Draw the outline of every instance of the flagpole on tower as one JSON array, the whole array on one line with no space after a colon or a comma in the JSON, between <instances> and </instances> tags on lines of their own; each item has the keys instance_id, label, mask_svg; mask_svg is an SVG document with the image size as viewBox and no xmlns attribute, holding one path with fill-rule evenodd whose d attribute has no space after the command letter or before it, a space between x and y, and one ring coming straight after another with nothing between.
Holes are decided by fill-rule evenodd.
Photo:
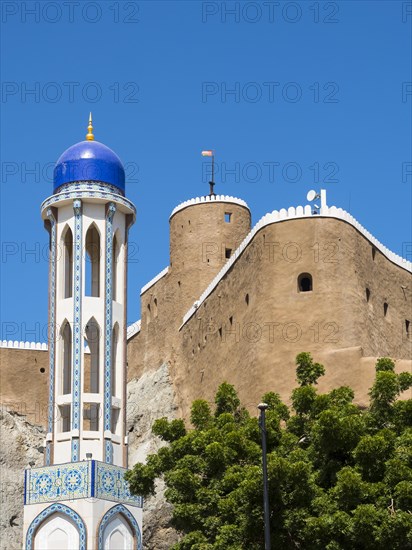
<instances>
[{"instance_id":1,"label":"flagpole on tower","mask_svg":"<svg viewBox=\"0 0 412 550\"><path fill-rule=\"evenodd\" d=\"M212 159L212 170L211 181L209 182L210 188L210 196L211 196L215 195L214 190L214 184L215 186L214 177L214 152L213 150Z\"/></svg>"},{"instance_id":2,"label":"flagpole on tower","mask_svg":"<svg viewBox=\"0 0 412 550\"><path fill-rule=\"evenodd\" d=\"M202 156L207 157L211 157L212 161L212 166L211 181L209 181L210 190L209 195L210 196L215 196L214 189L215 182L214 181L214 150L205 150L203 151L202 152Z\"/></svg>"}]
</instances>

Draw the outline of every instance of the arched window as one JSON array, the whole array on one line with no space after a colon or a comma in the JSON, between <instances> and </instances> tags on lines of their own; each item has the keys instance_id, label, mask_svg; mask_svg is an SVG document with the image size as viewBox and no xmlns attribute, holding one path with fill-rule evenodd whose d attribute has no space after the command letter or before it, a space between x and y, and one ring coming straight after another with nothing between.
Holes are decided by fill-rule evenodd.
<instances>
[{"instance_id":1,"label":"arched window","mask_svg":"<svg viewBox=\"0 0 412 550\"><path fill-rule=\"evenodd\" d=\"M100 235L96 227L93 223L89 228L86 235L86 269L85 296L100 297L100 258L101 254L100 243Z\"/></svg>"},{"instance_id":2,"label":"arched window","mask_svg":"<svg viewBox=\"0 0 412 550\"><path fill-rule=\"evenodd\" d=\"M386 318L388 311L388 303L385 302L384 305L384 315Z\"/></svg>"},{"instance_id":3,"label":"arched window","mask_svg":"<svg viewBox=\"0 0 412 550\"><path fill-rule=\"evenodd\" d=\"M73 237L71 229L67 226L63 234L62 240L63 244L63 297L68 298L72 297L73 290Z\"/></svg>"},{"instance_id":4,"label":"arched window","mask_svg":"<svg viewBox=\"0 0 412 550\"><path fill-rule=\"evenodd\" d=\"M119 278L118 274L119 270L120 250L120 247L116 233L113 238L113 265L112 269L113 277L112 281L113 295L113 300L116 301L120 298L118 288Z\"/></svg>"},{"instance_id":5,"label":"arched window","mask_svg":"<svg viewBox=\"0 0 412 550\"><path fill-rule=\"evenodd\" d=\"M112 396L116 396L116 371L117 371L116 367L118 351L119 327L117 322L113 327L112 336L112 348L111 371L111 378Z\"/></svg>"},{"instance_id":6,"label":"arched window","mask_svg":"<svg viewBox=\"0 0 412 550\"><path fill-rule=\"evenodd\" d=\"M298 280L298 291L301 292L308 292L313 290L313 285L312 276L308 273L303 273L299 275Z\"/></svg>"},{"instance_id":7,"label":"arched window","mask_svg":"<svg viewBox=\"0 0 412 550\"><path fill-rule=\"evenodd\" d=\"M92 317L88 323L87 322L85 333L85 339L90 351L89 357L85 353L84 370L84 391L87 393L99 393L99 376L100 354L100 329L97 321Z\"/></svg>"},{"instance_id":8,"label":"arched window","mask_svg":"<svg viewBox=\"0 0 412 550\"><path fill-rule=\"evenodd\" d=\"M371 293L369 288L366 288L366 300L368 303L370 299L370 295Z\"/></svg>"},{"instance_id":9,"label":"arched window","mask_svg":"<svg viewBox=\"0 0 412 550\"><path fill-rule=\"evenodd\" d=\"M66 320L63 324L61 331L62 341L62 394L71 394L71 386L72 358L72 333L70 325Z\"/></svg>"}]
</instances>

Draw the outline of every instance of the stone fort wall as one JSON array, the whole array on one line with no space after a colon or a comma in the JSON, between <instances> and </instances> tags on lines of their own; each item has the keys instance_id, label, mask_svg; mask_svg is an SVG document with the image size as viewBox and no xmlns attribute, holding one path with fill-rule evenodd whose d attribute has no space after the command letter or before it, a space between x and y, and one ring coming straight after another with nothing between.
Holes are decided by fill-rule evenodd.
<instances>
[{"instance_id":1,"label":"stone fort wall","mask_svg":"<svg viewBox=\"0 0 412 550\"><path fill-rule=\"evenodd\" d=\"M217 387L224 380L235 385L242 401L253 411L265 392L275 390L287 401L295 384L295 355L302 351L308 351L327 368L319 386L321 392L345 383L354 388L357 402L364 405L374 376L376 358L386 355L396 359L397 370L411 370L412 292L410 264L383 247L349 215L339 209L328 207L315 216L309 207L277 211L266 216L250 231L250 211L242 200L218 196L211 200L199 199L184 203L173 211L170 221L170 265L141 290L141 321L130 328L127 347L129 380L140 377L167 363L181 415L188 417L190 403L198 397L212 401ZM46 349L17 349L9 342L0 347L0 374L2 386L2 402L6 408L19 409L36 423L44 424L48 397L48 359ZM299 292L299 276L303 274L310 275L313 284L310 292Z\"/></svg>"},{"instance_id":2,"label":"stone fort wall","mask_svg":"<svg viewBox=\"0 0 412 550\"><path fill-rule=\"evenodd\" d=\"M355 388L357 403L366 404L377 358L386 354L396 359L398 370L411 370L411 319L412 301L410 265L383 247L352 218L338 209L329 209L317 216L302 208L281 212L263 219L251 233L246 233L245 239L230 260L225 259L223 267L216 262L211 270L205 250L220 256L219 251L229 248L229 236L219 233L214 242L209 232L200 230L193 239L190 248L186 247L187 237L179 239L175 220L171 219L171 250L179 248L180 265L197 257L203 260L195 266L203 275L204 292L196 292L202 285L193 284L189 292L182 296L178 281L192 284L173 263L157 281L144 287L142 294L142 329L128 343L129 375L138 377L165 362L169 363L174 386L183 414L187 417L191 400L201 397L211 401L219 383L225 380L235 385L243 402L254 408L265 391L275 390L287 401L296 384L294 358L300 351L310 351L316 360L324 363L327 373L320 383L321 392L344 383ZM212 217L212 211L222 219L222 210L211 203L186 208L185 218L190 218L192 227L197 227L197 218ZM298 292L298 280L300 274L311 274L313 286L312 292ZM147 306L156 302L155 312ZM194 306L184 312L190 300Z\"/></svg>"}]
</instances>

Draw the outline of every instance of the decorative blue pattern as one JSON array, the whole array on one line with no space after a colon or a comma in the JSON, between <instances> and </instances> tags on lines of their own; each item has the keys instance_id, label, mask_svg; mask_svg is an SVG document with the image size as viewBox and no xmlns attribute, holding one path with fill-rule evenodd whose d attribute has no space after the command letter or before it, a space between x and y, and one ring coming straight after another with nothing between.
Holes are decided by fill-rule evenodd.
<instances>
[{"instance_id":1,"label":"decorative blue pattern","mask_svg":"<svg viewBox=\"0 0 412 550\"><path fill-rule=\"evenodd\" d=\"M142 497L133 495L131 494L128 482L124 479L124 475L127 470L124 468L110 464L106 464L101 462L96 462L95 493L96 497L106 500L110 500L123 503L127 503L141 508L143 504Z\"/></svg>"},{"instance_id":2,"label":"decorative blue pattern","mask_svg":"<svg viewBox=\"0 0 412 550\"><path fill-rule=\"evenodd\" d=\"M78 529L80 542L79 550L86 550L86 542L87 538L86 527L80 516L72 509L62 504L53 504L44 510L34 519L30 525L26 535L26 550L33 550L34 546L34 540L37 529L44 521L46 519L55 513L59 513L67 515L76 525Z\"/></svg>"},{"instance_id":3,"label":"decorative blue pattern","mask_svg":"<svg viewBox=\"0 0 412 550\"><path fill-rule=\"evenodd\" d=\"M55 369L55 310L56 288L56 220L53 214L52 208L47 208L47 216L51 224L50 233L50 282L49 297L50 295L49 312L49 392L48 415L48 433L52 433L54 422L54 391ZM51 461L51 456L52 442L47 440L46 447L46 452L45 461L46 465L50 465Z\"/></svg>"},{"instance_id":4,"label":"decorative blue pattern","mask_svg":"<svg viewBox=\"0 0 412 550\"><path fill-rule=\"evenodd\" d=\"M103 539L104 531L106 526L110 521L113 517L119 514L125 516L127 519L129 524L133 529L136 540L136 550L142 550L142 539L140 529L138 523L134 517L126 507L121 504L118 504L106 512L102 519L99 527L98 538L98 550L104 550L103 545Z\"/></svg>"},{"instance_id":5,"label":"decorative blue pattern","mask_svg":"<svg viewBox=\"0 0 412 550\"><path fill-rule=\"evenodd\" d=\"M43 202L41 206L41 213L50 206L62 201L85 198L98 198L107 201L113 201L124 206L135 216L136 212L136 209L132 202L119 194L113 193L109 191L103 191L100 183L100 185L96 182L82 182L82 185L69 184L65 191L51 196L46 199Z\"/></svg>"},{"instance_id":6,"label":"decorative blue pattern","mask_svg":"<svg viewBox=\"0 0 412 550\"><path fill-rule=\"evenodd\" d=\"M26 500L30 504L63 500L69 500L88 497L90 492L91 480L91 461L83 462L63 464L28 470L28 478Z\"/></svg>"},{"instance_id":7,"label":"decorative blue pattern","mask_svg":"<svg viewBox=\"0 0 412 550\"><path fill-rule=\"evenodd\" d=\"M142 497L131 494L128 482L123 478L127 469L93 460L86 461L48 466L26 470L26 478L24 499L26 504L33 504L89 498L96 498L123 503L142 508L143 502Z\"/></svg>"},{"instance_id":8,"label":"decorative blue pattern","mask_svg":"<svg viewBox=\"0 0 412 550\"><path fill-rule=\"evenodd\" d=\"M79 181L77 182L72 182L62 185L58 190L58 194L67 193L73 191L87 191L110 192L118 195L119 190L116 186L106 183L102 183L98 181Z\"/></svg>"},{"instance_id":9,"label":"decorative blue pattern","mask_svg":"<svg viewBox=\"0 0 412 550\"><path fill-rule=\"evenodd\" d=\"M72 423L71 430L80 430L80 402L81 394L80 390L81 374L81 325L82 269L82 206L80 199L73 200L73 207L75 216L74 225L74 300L73 327L73 373L72 396ZM80 453L79 438L72 438L71 458L73 463L79 460Z\"/></svg>"},{"instance_id":10,"label":"decorative blue pattern","mask_svg":"<svg viewBox=\"0 0 412 550\"><path fill-rule=\"evenodd\" d=\"M112 347L112 282L113 246L113 219L117 206L113 203L109 203L106 216L106 249L105 272L105 329L104 374L104 431L111 431L112 401L112 383L111 379ZM111 440L106 439L104 449L104 461L110 465L113 460L113 448Z\"/></svg>"}]
</instances>

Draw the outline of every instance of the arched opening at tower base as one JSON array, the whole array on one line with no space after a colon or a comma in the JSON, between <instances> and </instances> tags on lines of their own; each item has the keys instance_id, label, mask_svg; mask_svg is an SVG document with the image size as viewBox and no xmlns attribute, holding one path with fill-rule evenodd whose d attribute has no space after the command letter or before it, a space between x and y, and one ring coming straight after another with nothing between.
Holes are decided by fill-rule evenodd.
<instances>
[{"instance_id":1,"label":"arched opening at tower base","mask_svg":"<svg viewBox=\"0 0 412 550\"><path fill-rule=\"evenodd\" d=\"M106 512L100 523L98 534L98 546L99 550L141 550L142 546L141 533L137 521L128 509L123 504L118 504Z\"/></svg>"},{"instance_id":2,"label":"arched opening at tower base","mask_svg":"<svg viewBox=\"0 0 412 550\"><path fill-rule=\"evenodd\" d=\"M25 550L86 550L86 528L82 519L74 510L63 504L56 503L43 510L31 523L27 531Z\"/></svg>"},{"instance_id":3,"label":"arched opening at tower base","mask_svg":"<svg viewBox=\"0 0 412 550\"><path fill-rule=\"evenodd\" d=\"M55 514L44 522L37 531L34 543L34 550L66 550L70 548L79 548L79 533L75 525L69 520L61 514Z\"/></svg>"}]
</instances>

